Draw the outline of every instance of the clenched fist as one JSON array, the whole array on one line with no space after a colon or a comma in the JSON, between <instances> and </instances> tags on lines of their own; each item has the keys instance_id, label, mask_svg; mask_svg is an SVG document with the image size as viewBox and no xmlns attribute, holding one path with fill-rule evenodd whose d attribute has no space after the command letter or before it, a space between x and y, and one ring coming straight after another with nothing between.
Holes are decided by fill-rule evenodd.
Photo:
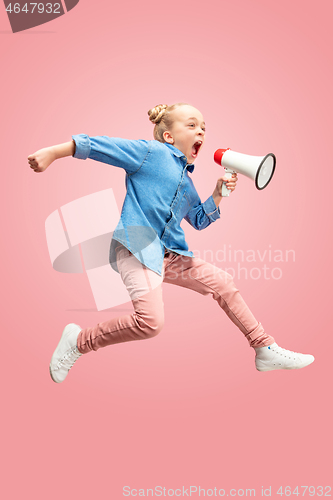
<instances>
[{"instance_id":1,"label":"clenched fist","mask_svg":"<svg viewBox=\"0 0 333 500\"><path fill-rule=\"evenodd\" d=\"M44 172L49 165L56 159L56 155L53 147L44 148L39 150L33 154L28 157L28 161L31 168L36 172Z\"/></svg>"}]
</instances>

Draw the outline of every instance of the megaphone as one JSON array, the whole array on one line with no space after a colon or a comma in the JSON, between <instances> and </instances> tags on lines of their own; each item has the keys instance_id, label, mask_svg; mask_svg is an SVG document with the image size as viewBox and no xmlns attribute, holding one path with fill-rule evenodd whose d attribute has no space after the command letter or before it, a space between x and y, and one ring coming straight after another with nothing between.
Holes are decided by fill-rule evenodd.
<instances>
[{"instance_id":1,"label":"megaphone","mask_svg":"<svg viewBox=\"0 0 333 500\"><path fill-rule=\"evenodd\" d=\"M264 156L253 156L235 152L228 148L226 149L218 149L214 154L214 161L218 164L225 168L225 174L227 178L231 178L233 173L240 173L255 181L255 185L257 189L261 190L265 188L271 180L275 170L276 162L276 158L274 154L270 153ZM222 196L229 196L230 191L223 182L222 189Z\"/></svg>"}]
</instances>

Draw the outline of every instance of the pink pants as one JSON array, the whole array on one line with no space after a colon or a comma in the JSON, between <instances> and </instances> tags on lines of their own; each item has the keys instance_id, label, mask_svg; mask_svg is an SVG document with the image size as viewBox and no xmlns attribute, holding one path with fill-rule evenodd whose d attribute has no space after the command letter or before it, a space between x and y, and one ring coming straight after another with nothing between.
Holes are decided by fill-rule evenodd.
<instances>
[{"instance_id":1,"label":"pink pants","mask_svg":"<svg viewBox=\"0 0 333 500\"><path fill-rule=\"evenodd\" d=\"M95 327L83 329L78 336L78 348L81 353L85 353L113 344L135 340L147 339L155 336L162 330L164 322L164 308L162 296L162 282L178 285L198 292L203 295L211 295L231 320L243 333L253 348L273 344L274 338L266 334L262 326L255 318L241 296L233 281L232 276L220 269L198 258L187 257L171 252L165 252L162 277L144 266L124 247L120 245L117 249L117 265L122 279L128 291L134 307L134 313L97 324Z\"/></svg>"}]
</instances>

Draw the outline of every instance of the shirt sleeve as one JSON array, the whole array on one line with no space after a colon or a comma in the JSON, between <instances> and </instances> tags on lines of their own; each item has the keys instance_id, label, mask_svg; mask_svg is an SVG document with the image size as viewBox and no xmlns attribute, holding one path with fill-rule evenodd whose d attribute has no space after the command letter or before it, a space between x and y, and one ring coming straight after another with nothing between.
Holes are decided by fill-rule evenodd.
<instances>
[{"instance_id":1,"label":"shirt sleeve","mask_svg":"<svg viewBox=\"0 0 333 500\"><path fill-rule=\"evenodd\" d=\"M139 170L149 152L149 141L143 140L130 140L118 138L114 138L103 136L90 137L85 134L72 135L75 145L75 149L74 158L83 159L91 159L125 169L128 174L132 174Z\"/></svg>"},{"instance_id":2,"label":"shirt sleeve","mask_svg":"<svg viewBox=\"0 0 333 500\"><path fill-rule=\"evenodd\" d=\"M191 209L186 216L185 219L191 226L198 230L201 230L209 226L211 223L220 218L220 208L216 206L212 195L203 203L201 203Z\"/></svg>"}]
</instances>

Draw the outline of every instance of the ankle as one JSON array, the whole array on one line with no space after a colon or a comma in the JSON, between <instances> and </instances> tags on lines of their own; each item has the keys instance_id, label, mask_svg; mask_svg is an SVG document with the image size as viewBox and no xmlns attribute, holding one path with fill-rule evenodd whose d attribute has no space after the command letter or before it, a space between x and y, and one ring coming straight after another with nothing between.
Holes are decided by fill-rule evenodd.
<instances>
[{"instance_id":1,"label":"ankle","mask_svg":"<svg viewBox=\"0 0 333 500\"><path fill-rule=\"evenodd\" d=\"M269 346L275 343L275 342L274 338L265 333L255 339L251 341L250 346L254 348L268 347Z\"/></svg>"}]
</instances>

